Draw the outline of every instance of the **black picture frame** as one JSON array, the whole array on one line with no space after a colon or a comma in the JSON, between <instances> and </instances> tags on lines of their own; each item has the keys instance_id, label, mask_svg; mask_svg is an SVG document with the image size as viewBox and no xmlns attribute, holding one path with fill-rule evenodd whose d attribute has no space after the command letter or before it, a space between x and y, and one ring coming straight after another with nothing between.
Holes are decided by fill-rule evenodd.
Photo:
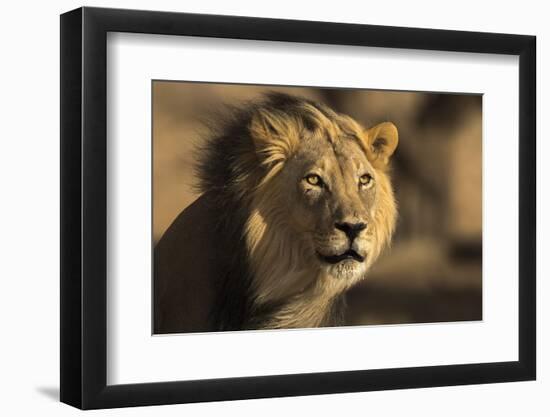
<instances>
[{"instance_id":1,"label":"black picture frame","mask_svg":"<svg viewBox=\"0 0 550 417\"><path fill-rule=\"evenodd\" d=\"M536 376L536 253L536 38L532 36L302 21L83 7L61 15L61 337L61 401L82 409L104 408L350 392L533 380ZM519 361L335 372L117 385L107 385L106 301L107 181L106 41L108 32L121 32L346 45L515 55L519 56L519 308Z\"/></svg>"}]
</instances>

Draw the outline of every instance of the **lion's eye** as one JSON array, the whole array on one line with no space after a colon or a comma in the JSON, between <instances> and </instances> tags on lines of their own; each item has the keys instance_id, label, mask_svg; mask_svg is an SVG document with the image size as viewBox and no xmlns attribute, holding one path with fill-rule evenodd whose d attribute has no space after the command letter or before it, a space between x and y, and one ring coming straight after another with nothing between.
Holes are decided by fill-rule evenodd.
<instances>
[{"instance_id":1,"label":"lion's eye","mask_svg":"<svg viewBox=\"0 0 550 417\"><path fill-rule=\"evenodd\" d=\"M373 179L371 175L369 174L365 174L361 176L360 175L359 181L360 185L364 187L366 187L370 185L372 183Z\"/></svg>"},{"instance_id":2,"label":"lion's eye","mask_svg":"<svg viewBox=\"0 0 550 417\"><path fill-rule=\"evenodd\" d=\"M323 183L319 175L314 174L310 174L305 177L305 179L308 184L316 186L321 186Z\"/></svg>"}]
</instances>

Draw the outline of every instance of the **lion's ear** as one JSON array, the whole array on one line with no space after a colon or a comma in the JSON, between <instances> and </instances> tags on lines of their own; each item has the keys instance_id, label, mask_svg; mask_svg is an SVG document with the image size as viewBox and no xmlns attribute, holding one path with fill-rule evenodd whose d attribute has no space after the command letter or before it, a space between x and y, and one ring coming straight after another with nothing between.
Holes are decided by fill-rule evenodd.
<instances>
[{"instance_id":1,"label":"lion's ear","mask_svg":"<svg viewBox=\"0 0 550 417\"><path fill-rule=\"evenodd\" d=\"M267 167L271 167L285 161L291 154L298 140L298 127L295 121L291 120L288 115L274 111L259 110L253 116L249 126L249 130L254 143L255 149L261 164Z\"/></svg>"},{"instance_id":2,"label":"lion's ear","mask_svg":"<svg viewBox=\"0 0 550 417\"><path fill-rule=\"evenodd\" d=\"M370 162L377 168L385 168L388 164L390 157L394 152L398 144L398 131L395 125L390 122L383 122L365 131L365 134L367 138L367 155Z\"/></svg>"}]
</instances>

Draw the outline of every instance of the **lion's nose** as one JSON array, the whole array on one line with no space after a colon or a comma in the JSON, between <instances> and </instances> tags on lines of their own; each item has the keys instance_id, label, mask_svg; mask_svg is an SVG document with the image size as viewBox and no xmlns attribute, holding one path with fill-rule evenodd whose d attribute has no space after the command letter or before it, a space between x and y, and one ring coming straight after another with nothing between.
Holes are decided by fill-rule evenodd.
<instances>
[{"instance_id":1,"label":"lion's nose","mask_svg":"<svg viewBox=\"0 0 550 417\"><path fill-rule=\"evenodd\" d=\"M355 239L359 233L367 227L367 224L362 222L353 223L347 222L343 222L339 223L335 223L335 228L344 232L351 241Z\"/></svg>"}]
</instances>

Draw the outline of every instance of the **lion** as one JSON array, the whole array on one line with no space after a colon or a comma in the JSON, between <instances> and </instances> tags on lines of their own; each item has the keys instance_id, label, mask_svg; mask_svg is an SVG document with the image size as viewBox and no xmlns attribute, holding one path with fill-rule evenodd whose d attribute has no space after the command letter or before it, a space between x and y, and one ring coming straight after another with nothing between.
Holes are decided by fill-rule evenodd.
<instances>
[{"instance_id":1,"label":"lion","mask_svg":"<svg viewBox=\"0 0 550 417\"><path fill-rule=\"evenodd\" d=\"M347 115L337 113L325 105L304 98L271 92L260 100L232 110L198 152L197 174L201 196L178 216L157 244L154 255L154 333L171 333L260 329L309 328L344 325L345 293L363 279L383 249L389 245L396 224L397 208L389 173L390 158L398 145L398 130L392 122L384 122L367 129Z\"/></svg>"}]
</instances>

